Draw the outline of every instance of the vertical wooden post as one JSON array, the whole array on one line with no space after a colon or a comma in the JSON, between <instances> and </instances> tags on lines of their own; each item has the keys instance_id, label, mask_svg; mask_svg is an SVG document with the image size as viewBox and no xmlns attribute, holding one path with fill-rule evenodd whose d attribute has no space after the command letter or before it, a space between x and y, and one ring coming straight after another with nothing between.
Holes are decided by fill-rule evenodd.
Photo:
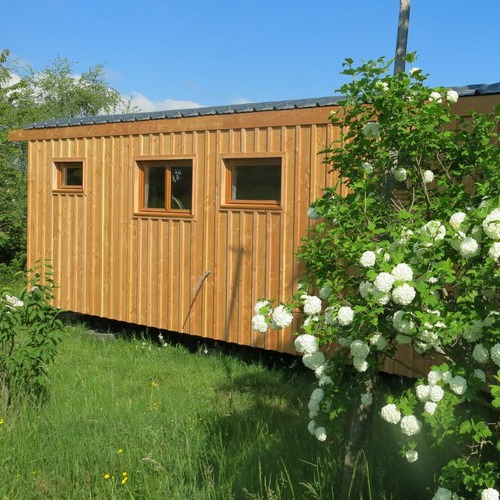
<instances>
[{"instance_id":1,"label":"vertical wooden post","mask_svg":"<svg viewBox=\"0 0 500 500\"><path fill-rule=\"evenodd\" d=\"M410 0L400 0L399 16L396 47L394 67L394 74L405 71L405 58L407 51L407 44L410 10Z\"/></svg>"}]
</instances>

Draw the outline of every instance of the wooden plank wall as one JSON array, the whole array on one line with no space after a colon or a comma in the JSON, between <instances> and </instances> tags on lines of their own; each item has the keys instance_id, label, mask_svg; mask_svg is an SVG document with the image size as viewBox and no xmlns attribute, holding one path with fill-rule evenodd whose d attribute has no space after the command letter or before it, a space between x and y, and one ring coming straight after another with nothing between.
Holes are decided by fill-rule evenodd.
<instances>
[{"instance_id":1,"label":"wooden plank wall","mask_svg":"<svg viewBox=\"0 0 500 500\"><path fill-rule=\"evenodd\" d=\"M338 132L332 125L324 124L258 127L39 140L30 142L29 175L29 266L43 258L51 259L58 285L56 305L67 310L242 344L284 351L293 351L291 330L263 336L251 330L252 308L260 296L284 300L295 290L298 273L294 253L309 224L306 212L311 202L321 194L321 188L334 182L317 152L333 141ZM136 159L152 156L194 158L194 203L192 220L135 215L138 192ZM280 156L282 160L282 210L222 208L225 177L224 158ZM84 161L84 194L54 192L55 173L53 159L80 158ZM209 273L195 297L193 293L205 273Z\"/></svg>"},{"instance_id":2,"label":"wooden plank wall","mask_svg":"<svg viewBox=\"0 0 500 500\"><path fill-rule=\"evenodd\" d=\"M284 301L295 289L299 272L294 254L310 222L306 216L308 206L321 192L321 187L334 184L335 176L329 175L318 152L338 137L338 129L327 123L328 107L314 110L281 111L268 114L254 113L228 118L233 126L223 126L226 118L187 119L116 124L29 131L19 131L14 140L29 140L28 205L28 263L31 267L39 259L51 259L58 285L56 305L67 310L230 342L294 353L291 329L262 336L252 331L250 325L254 305L260 296ZM193 219L137 216L138 190L137 159L151 157L192 157L194 166ZM282 210L224 208L224 158L278 156L282 158ZM56 193L54 159L84 159L84 194ZM383 371L405 375L425 374L431 362L402 347L396 361L384 360ZM460 99L456 111L467 117L470 109L488 113L498 101L498 95Z\"/></svg>"}]
</instances>

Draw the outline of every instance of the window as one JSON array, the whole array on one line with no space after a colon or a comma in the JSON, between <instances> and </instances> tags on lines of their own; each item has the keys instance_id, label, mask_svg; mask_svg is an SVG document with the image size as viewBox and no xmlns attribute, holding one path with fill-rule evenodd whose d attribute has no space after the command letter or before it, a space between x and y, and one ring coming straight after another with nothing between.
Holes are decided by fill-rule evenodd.
<instances>
[{"instance_id":1,"label":"window","mask_svg":"<svg viewBox=\"0 0 500 500\"><path fill-rule=\"evenodd\" d=\"M57 171L57 190L73 192L83 192L83 161L77 160L79 161L56 161L55 164Z\"/></svg>"},{"instance_id":2,"label":"window","mask_svg":"<svg viewBox=\"0 0 500 500\"><path fill-rule=\"evenodd\" d=\"M225 160L227 171L227 185L226 200L228 204L243 205L260 205L272 207L276 207L280 206L281 198L281 158L260 158L258 159L235 159Z\"/></svg>"},{"instance_id":3,"label":"window","mask_svg":"<svg viewBox=\"0 0 500 500\"><path fill-rule=\"evenodd\" d=\"M163 213L190 214L192 209L192 160L159 160L157 161L147 161L139 162L140 172L140 212Z\"/></svg>"}]
</instances>

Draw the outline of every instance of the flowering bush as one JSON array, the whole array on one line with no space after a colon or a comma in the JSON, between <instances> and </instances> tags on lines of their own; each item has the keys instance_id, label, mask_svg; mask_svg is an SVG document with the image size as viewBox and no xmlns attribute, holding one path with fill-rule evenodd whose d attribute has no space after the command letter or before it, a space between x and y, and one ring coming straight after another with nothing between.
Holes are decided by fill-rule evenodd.
<instances>
[{"instance_id":1,"label":"flowering bush","mask_svg":"<svg viewBox=\"0 0 500 500\"><path fill-rule=\"evenodd\" d=\"M5 411L8 406L15 405L24 397L42 396L48 381L48 366L56 354L58 345L62 338L62 324L58 317L58 310L50 305L53 286L48 268L45 271L45 284L40 283L40 268L33 271L33 277L26 288L18 297L6 290L0 291L0 408Z\"/></svg>"},{"instance_id":2,"label":"flowering bush","mask_svg":"<svg viewBox=\"0 0 500 500\"><path fill-rule=\"evenodd\" d=\"M500 157L495 130L499 116L474 115L466 121L452 115L451 106L459 97L454 90L428 88L425 84L426 77L419 68L389 77L389 63L382 59L356 67L347 59L344 72L354 80L340 89L343 99L338 113L332 112L329 118L342 129L340 142L324 150L326 164L339 173L339 181L314 203L309 213L315 223L309 237L304 239L298 256L306 268L299 292L286 305L277 306L287 313L283 326L291 324L291 311L298 310L307 316L296 344L306 366L315 371L321 391L311 398L309 431L319 439L327 440L329 422L347 409L349 399L369 407L378 368L383 357L394 357L402 344L437 362L426 377L417 380L415 389L388 401L379 414L388 423L400 426L404 457L409 463L418 462L416 435L423 431L438 444L452 443L457 456L443 466L434 498L493 498L497 495L500 457L498 410L500 406L500 314L498 310L500 255ZM260 332L261 322L276 326L272 304L266 303L264 314L253 321ZM328 361L318 347L334 342L338 346ZM336 195L343 183L350 189L344 198Z\"/></svg>"}]
</instances>

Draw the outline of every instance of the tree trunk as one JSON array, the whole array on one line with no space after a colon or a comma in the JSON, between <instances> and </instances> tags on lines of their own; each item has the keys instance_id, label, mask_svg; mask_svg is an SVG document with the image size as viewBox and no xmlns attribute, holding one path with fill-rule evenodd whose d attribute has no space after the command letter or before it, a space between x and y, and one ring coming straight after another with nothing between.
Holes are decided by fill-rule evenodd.
<instances>
[{"instance_id":1,"label":"tree trunk","mask_svg":"<svg viewBox=\"0 0 500 500\"><path fill-rule=\"evenodd\" d=\"M363 491L366 487L366 457L364 453L364 447L371 425L372 407L359 404L354 407L350 430L349 442L347 446L344 462L341 500L358 499L363 497ZM405 71L405 60L407 48L410 8L410 0L400 0L398 27L394 67L394 74ZM393 178L391 174L386 181L386 191L390 200L394 190ZM373 392L373 380L368 380L366 386L368 392ZM396 163L398 159L397 152L395 158Z\"/></svg>"},{"instance_id":2,"label":"tree trunk","mask_svg":"<svg viewBox=\"0 0 500 500\"><path fill-rule=\"evenodd\" d=\"M366 457L364 448L367 438L369 439L368 432L371 427L372 406L366 406L362 404L355 404L351 421L349 440L346 451L344 462L341 498L343 500L353 499L357 500L363 497L363 493L366 488ZM367 392L373 393L373 380L368 380L366 384Z\"/></svg>"},{"instance_id":3,"label":"tree trunk","mask_svg":"<svg viewBox=\"0 0 500 500\"><path fill-rule=\"evenodd\" d=\"M405 58L407 51L407 45L410 9L410 0L400 0L399 16L396 47L394 66L394 74L405 71Z\"/></svg>"}]
</instances>

